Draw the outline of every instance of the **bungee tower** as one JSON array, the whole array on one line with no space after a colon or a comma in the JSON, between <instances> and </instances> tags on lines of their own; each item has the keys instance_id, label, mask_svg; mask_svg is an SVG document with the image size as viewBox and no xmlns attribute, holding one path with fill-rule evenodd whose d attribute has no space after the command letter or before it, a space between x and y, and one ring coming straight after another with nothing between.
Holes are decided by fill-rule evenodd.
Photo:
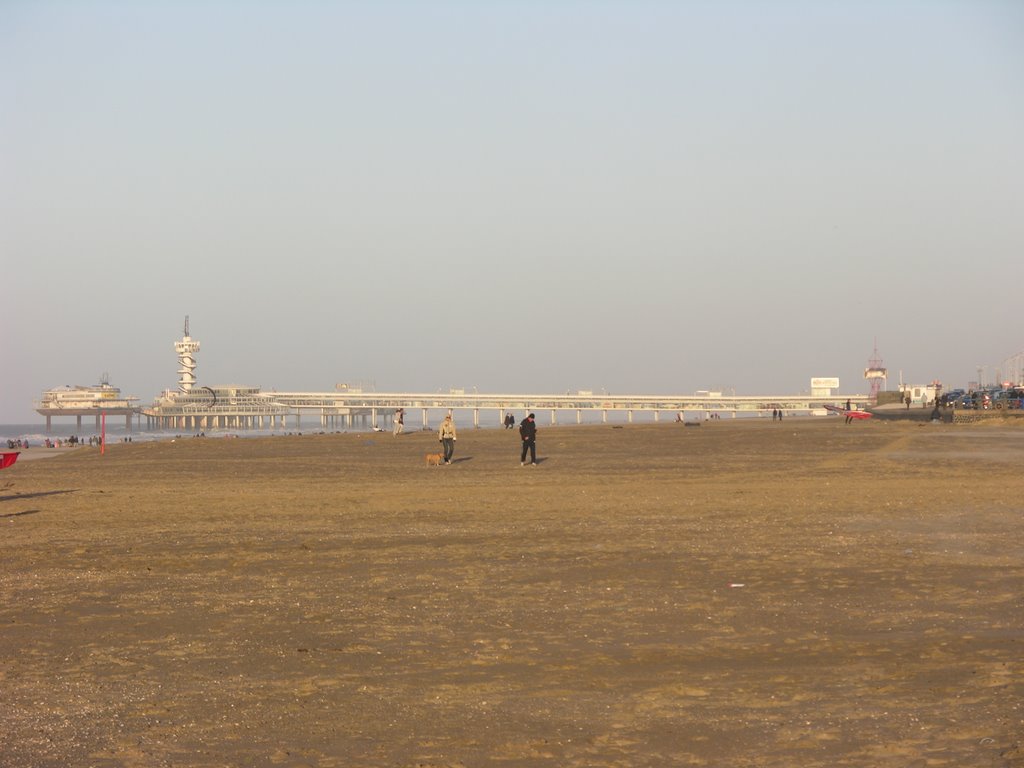
<instances>
[{"instance_id":1,"label":"bungee tower","mask_svg":"<svg viewBox=\"0 0 1024 768\"><path fill-rule=\"evenodd\" d=\"M188 394L196 382L195 370L196 366L194 355L200 348L200 342L191 339L189 332L189 318L186 314L185 319L183 339L174 343L174 348L178 355L180 365L179 374L178 392L182 394Z\"/></svg>"}]
</instances>

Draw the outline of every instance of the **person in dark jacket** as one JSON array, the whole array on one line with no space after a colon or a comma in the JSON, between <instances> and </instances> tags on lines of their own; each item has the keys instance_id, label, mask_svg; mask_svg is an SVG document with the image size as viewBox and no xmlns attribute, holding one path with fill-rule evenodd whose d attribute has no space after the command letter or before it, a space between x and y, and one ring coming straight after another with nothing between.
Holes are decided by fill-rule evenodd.
<instances>
[{"instance_id":1,"label":"person in dark jacket","mask_svg":"<svg viewBox=\"0 0 1024 768\"><path fill-rule=\"evenodd\" d=\"M527 453L529 451L531 460L530 462L531 466L536 466L536 434L537 430L535 422L535 415L531 412L520 424L519 430L522 442L521 461L521 465L525 465Z\"/></svg>"}]
</instances>

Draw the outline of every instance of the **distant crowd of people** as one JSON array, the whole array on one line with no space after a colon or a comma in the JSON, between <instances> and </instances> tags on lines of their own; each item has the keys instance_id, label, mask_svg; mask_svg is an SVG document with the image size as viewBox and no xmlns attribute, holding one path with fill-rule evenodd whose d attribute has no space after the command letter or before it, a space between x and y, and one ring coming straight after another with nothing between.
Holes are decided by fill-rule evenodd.
<instances>
[{"instance_id":1,"label":"distant crowd of people","mask_svg":"<svg viewBox=\"0 0 1024 768\"><path fill-rule=\"evenodd\" d=\"M102 439L98 436L90 436L87 440L74 435L62 440L61 438L54 439L46 438L41 442L41 446L47 448L77 447L87 445L91 447L101 445ZM16 439L7 439L7 448L11 450L18 449L25 450L31 447L30 440L23 438ZM131 442L131 436L121 438L121 442Z\"/></svg>"}]
</instances>

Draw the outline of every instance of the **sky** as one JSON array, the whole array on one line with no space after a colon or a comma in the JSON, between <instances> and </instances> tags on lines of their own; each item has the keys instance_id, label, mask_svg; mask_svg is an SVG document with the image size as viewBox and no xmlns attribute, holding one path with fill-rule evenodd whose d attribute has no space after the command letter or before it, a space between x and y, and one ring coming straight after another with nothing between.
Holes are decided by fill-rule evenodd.
<instances>
[{"instance_id":1,"label":"sky","mask_svg":"<svg viewBox=\"0 0 1024 768\"><path fill-rule=\"evenodd\" d=\"M707 389L747 395L806 393L812 377L839 377L841 393L867 393L863 372L875 350L889 371L888 387L939 380L949 388L998 377L1002 362L1024 350L1021 316L1024 234L1024 3L996 0L863 2L613 1L161 2L5 0L0 12L0 423L39 423L31 405L49 388L108 380L146 404L178 381L174 348L188 315L200 385L240 384L284 391L330 391L343 382L383 392L467 392L681 394Z\"/></svg>"}]
</instances>

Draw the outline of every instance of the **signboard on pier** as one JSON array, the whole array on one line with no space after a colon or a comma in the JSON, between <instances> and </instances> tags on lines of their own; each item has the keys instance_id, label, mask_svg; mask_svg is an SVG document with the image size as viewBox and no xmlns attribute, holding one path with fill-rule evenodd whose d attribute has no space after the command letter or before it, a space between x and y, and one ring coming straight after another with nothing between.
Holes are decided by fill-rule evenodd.
<instances>
[{"instance_id":1,"label":"signboard on pier","mask_svg":"<svg viewBox=\"0 0 1024 768\"><path fill-rule=\"evenodd\" d=\"M813 377L811 380L811 395L818 397L827 397L833 394L832 390L839 389L839 377Z\"/></svg>"}]
</instances>

